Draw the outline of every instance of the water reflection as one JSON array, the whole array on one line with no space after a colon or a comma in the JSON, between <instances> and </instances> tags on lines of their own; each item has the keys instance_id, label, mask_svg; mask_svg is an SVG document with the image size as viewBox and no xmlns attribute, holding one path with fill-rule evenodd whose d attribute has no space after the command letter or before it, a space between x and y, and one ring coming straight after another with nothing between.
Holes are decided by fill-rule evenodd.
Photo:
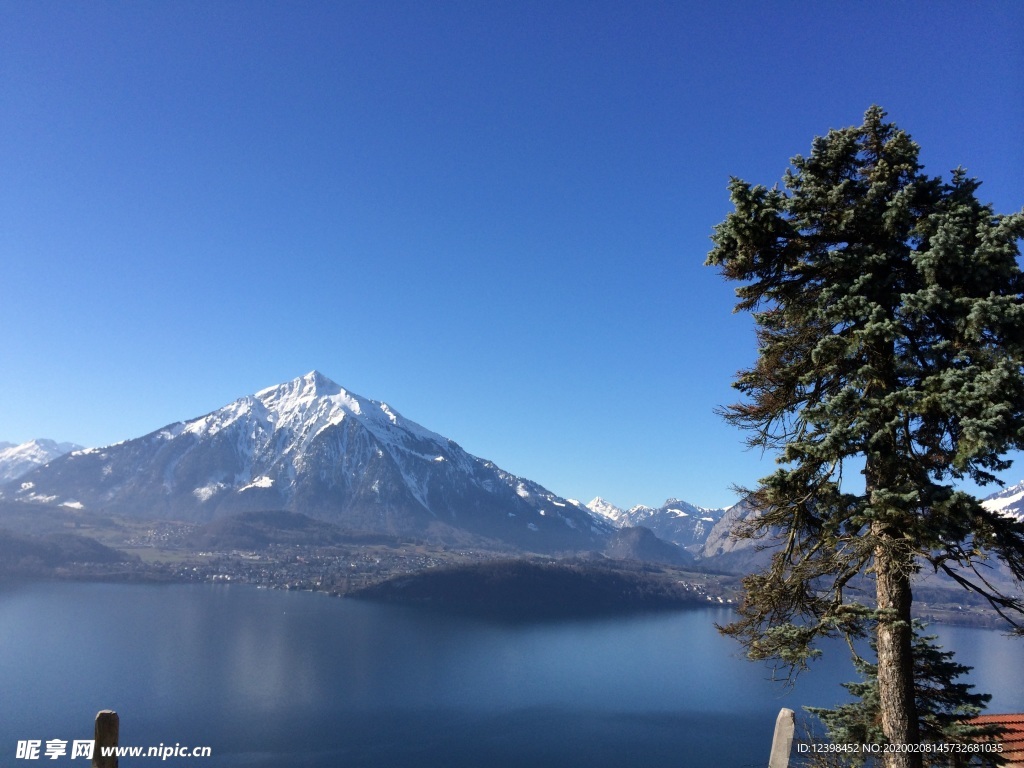
<instances>
[{"instance_id":1,"label":"water reflection","mask_svg":"<svg viewBox=\"0 0 1024 768\"><path fill-rule=\"evenodd\" d=\"M768 681L769 669L741 660L737 644L717 634L712 624L730 619L725 608L547 623L505 623L300 594L221 586L141 586L51 583L0 591L0 672L5 694L0 701L0 754L12 754L18 739L88 738L94 711L110 707L122 713L123 744L185 743L211 745L215 755L204 766L441 766L492 764L498 754L505 766L639 765L763 765L778 707L831 706L845 697L839 683L854 678L844 645L837 642L792 691ZM959 661L976 666L973 681L995 695L993 709L1024 712L1024 644L991 631L935 627L941 643L957 650ZM709 744L726 751L712 759Z\"/></svg>"}]
</instances>

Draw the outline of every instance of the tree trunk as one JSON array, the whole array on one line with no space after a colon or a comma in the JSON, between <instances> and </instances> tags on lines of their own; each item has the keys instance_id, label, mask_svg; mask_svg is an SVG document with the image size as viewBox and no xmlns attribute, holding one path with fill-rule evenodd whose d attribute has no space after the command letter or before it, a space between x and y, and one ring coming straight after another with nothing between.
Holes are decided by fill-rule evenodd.
<instances>
[{"instance_id":1,"label":"tree trunk","mask_svg":"<svg viewBox=\"0 0 1024 768\"><path fill-rule=\"evenodd\" d=\"M918 720L914 692L911 612L912 596L908 564L895 557L890 545L891 537L877 521L873 526L873 533L883 539L883 543L876 547L875 554L877 605L880 614L877 633L877 653L879 696L883 732L890 744L917 744L919 740ZM884 765L888 768L922 768L922 754L913 752L892 752L885 756Z\"/></svg>"}]
</instances>

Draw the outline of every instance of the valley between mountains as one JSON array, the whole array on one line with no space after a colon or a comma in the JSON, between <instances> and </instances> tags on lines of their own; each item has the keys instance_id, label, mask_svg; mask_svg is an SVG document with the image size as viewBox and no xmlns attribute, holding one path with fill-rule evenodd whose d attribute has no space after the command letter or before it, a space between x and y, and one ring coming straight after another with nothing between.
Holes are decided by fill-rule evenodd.
<instances>
[{"instance_id":1,"label":"valley between mountains","mask_svg":"<svg viewBox=\"0 0 1024 768\"><path fill-rule=\"evenodd\" d=\"M741 575L765 564L771 552L729 536L734 523L752 513L742 503L728 509L708 509L672 498L659 508L639 506L624 511L598 498L586 505L559 495L464 451L457 443L408 419L384 403L358 396L316 371L242 398L202 417L169 424L144 436L97 449L40 439L20 446L0 443L0 576L94 579L233 582L492 612L547 615L651 609L732 601ZM921 585L922 613L933 620L986 623L984 606L964 602L968 597L938 582ZM1016 487L987 502L1011 514L1019 514L1024 487Z\"/></svg>"}]
</instances>

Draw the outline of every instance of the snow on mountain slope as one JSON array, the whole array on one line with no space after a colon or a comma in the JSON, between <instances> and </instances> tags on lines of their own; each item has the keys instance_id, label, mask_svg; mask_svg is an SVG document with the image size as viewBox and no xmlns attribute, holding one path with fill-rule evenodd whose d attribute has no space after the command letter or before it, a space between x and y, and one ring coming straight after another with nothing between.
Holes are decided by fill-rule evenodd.
<instances>
[{"instance_id":1,"label":"snow on mountain slope","mask_svg":"<svg viewBox=\"0 0 1024 768\"><path fill-rule=\"evenodd\" d=\"M76 444L67 442L58 443L52 440L39 438L17 445L10 443L0 443L0 484L11 481L38 467L46 464L62 455L82 448Z\"/></svg>"},{"instance_id":2,"label":"snow on mountain slope","mask_svg":"<svg viewBox=\"0 0 1024 768\"><path fill-rule=\"evenodd\" d=\"M1024 481L991 495L982 501L983 506L993 512L1001 512L1024 522Z\"/></svg>"},{"instance_id":3,"label":"snow on mountain slope","mask_svg":"<svg viewBox=\"0 0 1024 768\"><path fill-rule=\"evenodd\" d=\"M301 512L354 529L401 535L444 529L460 529L523 546L545 549L588 547L609 534L611 527L597 520L581 505L561 498L533 482L515 476L467 452L452 441L409 420L386 404L351 393L314 370L305 376L260 391L203 416L167 426L148 435L105 448L78 451L3 488L5 497L59 504L70 498L88 510L104 510L126 515L203 521L240 511L281 509Z\"/></svg>"},{"instance_id":4,"label":"snow on mountain slope","mask_svg":"<svg viewBox=\"0 0 1024 768\"><path fill-rule=\"evenodd\" d=\"M598 497L586 505L594 514L603 517L617 527L640 526L648 528L661 538L678 545L692 552L699 552L715 524L722 518L725 510L699 507L671 497L659 508L637 505L625 511Z\"/></svg>"},{"instance_id":5,"label":"snow on mountain slope","mask_svg":"<svg viewBox=\"0 0 1024 768\"><path fill-rule=\"evenodd\" d=\"M628 519L626 511L607 501L600 497L596 497L590 502L586 506L591 512L598 516L607 520L617 527L621 527L629 525Z\"/></svg>"}]
</instances>

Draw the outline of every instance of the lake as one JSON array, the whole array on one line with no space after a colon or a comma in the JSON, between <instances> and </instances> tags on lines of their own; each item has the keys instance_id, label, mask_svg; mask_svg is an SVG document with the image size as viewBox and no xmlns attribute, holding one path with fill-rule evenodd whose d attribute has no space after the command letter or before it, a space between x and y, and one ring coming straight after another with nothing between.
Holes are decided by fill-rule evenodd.
<instances>
[{"instance_id":1,"label":"lake","mask_svg":"<svg viewBox=\"0 0 1024 768\"><path fill-rule=\"evenodd\" d=\"M845 698L839 683L853 678L842 644L827 647L826 656L790 690L768 680L770 669L742 660L736 643L718 635L712 623L729 621L728 609L708 608L627 617L536 623L503 623L410 608L239 586L191 585L149 586L50 582L0 585L0 764L34 764L14 759L18 740L89 739L96 710L111 708L121 713L121 744L210 746L211 758L122 758L122 768L152 764L222 768L239 766L467 768L471 766L587 767L602 766L764 766L767 760L775 718L780 707L830 706ZM990 712L1024 711L1024 643L995 631L933 626L931 632L975 670L972 681L995 696ZM85 765L86 761L65 756L44 764Z\"/></svg>"}]
</instances>

